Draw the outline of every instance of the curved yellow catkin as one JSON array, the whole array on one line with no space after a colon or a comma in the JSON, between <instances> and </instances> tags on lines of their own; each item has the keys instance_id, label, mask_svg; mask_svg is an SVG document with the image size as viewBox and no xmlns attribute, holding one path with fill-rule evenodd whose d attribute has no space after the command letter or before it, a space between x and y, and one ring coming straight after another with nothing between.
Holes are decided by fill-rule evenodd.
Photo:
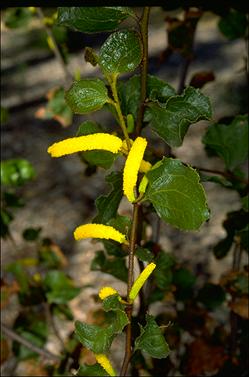
<instances>
[{"instance_id":1,"label":"curved yellow catkin","mask_svg":"<svg viewBox=\"0 0 249 377\"><path fill-rule=\"evenodd\" d=\"M101 224L86 224L80 226L75 229L74 234L74 238L77 240L87 238L96 238L111 239L116 241L120 243L122 243L126 241L126 236L111 226L109 226Z\"/></svg>"},{"instance_id":2,"label":"curved yellow catkin","mask_svg":"<svg viewBox=\"0 0 249 377\"><path fill-rule=\"evenodd\" d=\"M147 143L146 139L141 137L137 137L135 141L133 143L127 158L126 161L123 174L123 189L124 193L127 197L130 202L134 202L135 200L134 189L136 185L138 173Z\"/></svg>"},{"instance_id":3,"label":"curved yellow catkin","mask_svg":"<svg viewBox=\"0 0 249 377\"><path fill-rule=\"evenodd\" d=\"M150 162L143 160L142 160L139 168L139 172L142 173L146 173L151 168L152 164ZM128 150L126 140L123 140L122 146L120 150L123 154L128 155ZM131 146L133 144L133 140L130 139Z\"/></svg>"},{"instance_id":4,"label":"curved yellow catkin","mask_svg":"<svg viewBox=\"0 0 249 377\"><path fill-rule=\"evenodd\" d=\"M95 354L95 357L97 361L110 376L115 376L117 375L114 369L111 364L110 360L108 359L106 355L102 354Z\"/></svg>"},{"instance_id":5,"label":"curved yellow catkin","mask_svg":"<svg viewBox=\"0 0 249 377\"><path fill-rule=\"evenodd\" d=\"M119 293L113 288L111 287L106 286L108 287L102 287L100 291L99 292L99 296L101 300L103 300L108 297L112 295L115 295Z\"/></svg>"},{"instance_id":6,"label":"curved yellow catkin","mask_svg":"<svg viewBox=\"0 0 249 377\"><path fill-rule=\"evenodd\" d=\"M47 151L53 157L59 157L65 155L82 151L93 150L102 150L109 151L113 153L118 153L122 145L122 141L119 137L105 133L97 133L93 134L82 136L65 139L65 140L55 143L49 147Z\"/></svg>"},{"instance_id":7,"label":"curved yellow catkin","mask_svg":"<svg viewBox=\"0 0 249 377\"><path fill-rule=\"evenodd\" d=\"M138 277L134 283L129 294L129 299L132 301L134 301L145 282L151 274L155 268L157 264L153 263L148 264L146 267Z\"/></svg>"}]
</instances>

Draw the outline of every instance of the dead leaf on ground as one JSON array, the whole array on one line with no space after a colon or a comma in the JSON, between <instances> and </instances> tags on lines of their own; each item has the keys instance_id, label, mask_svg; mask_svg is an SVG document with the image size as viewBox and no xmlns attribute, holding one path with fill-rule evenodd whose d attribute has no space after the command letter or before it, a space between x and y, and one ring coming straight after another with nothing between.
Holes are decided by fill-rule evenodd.
<instances>
[{"instance_id":1,"label":"dead leaf on ground","mask_svg":"<svg viewBox=\"0 0 249 377\"><path fill-rule=\"evenodd\" d=\"M229 305L230 307L233 311L234 312L240 316L245 319L249 319L249 302L248 297L238 297L240 298L235 298Z\"/></svg>"},{"instance_id":2,"label":"dead leaf on ground","mask_svg":"<svg viewBox=\"0 0 249 377\"><path fill-rule=\"evenodd\" d=\"M188 352L187 363L184 369L187 376L199 376L208 374L212 373L212 375L219 371L228 357L224 351L224 347L211 344L200 338L197 338L189 345L187 354Z\"/></svg>"}]
</instances>

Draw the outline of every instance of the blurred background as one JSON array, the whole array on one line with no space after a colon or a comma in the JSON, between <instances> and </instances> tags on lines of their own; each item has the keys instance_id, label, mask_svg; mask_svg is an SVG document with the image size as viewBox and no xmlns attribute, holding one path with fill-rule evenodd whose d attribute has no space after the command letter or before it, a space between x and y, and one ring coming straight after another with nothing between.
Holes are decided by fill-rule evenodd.
<instances>
[{"instance_id":1,"label":"blurred background","mask_svg":"<svg viewBox=\"0 0 249 377\"><path fill-rule=\"evenodd\" d=\"M2 279L9 279L5 267L17 259L33 258L37 251L37 239L49 239L58 254L65 256L65 270L84 290L69 303L76 320L91 321L92 311L97 307L94 298L101 286L115 283L115 288L125 294L126 284L110 275L90 269L94 253L100 248L99 244L91 240L74 241L72 232L78 225L90 222L96 213L94 202L99 195L109 191L104 178L108 171L101 167L95 167L82 160L76 154L53 160L47 153L47 149L52 143L75 135L80 124L86 120L94 120L112 131L115 121L111 113L103 110L87 115L73 115L64 102L64 89L69 87L72 81L65 73L65 69L73 78L101 77L101 71L85 60L85 47L92 47L97 53L109 33L89 34L78 32L56 24L56 8L42 8L42 16L31 8L2 8L1 14L1 160L18 159L28 160L34 171L27 180L11 189L11 193L20 198L24 205L11 206L12 219L3 218L3 226L7 229L1 241ZM240 30L227 31L224 19L225 9L191 9L192 14L188 14L190 27L194 28L192 50L186 52L186 24L182 24L186 10L176 6L172 9L152 6L149 27L149 73L167 82L180 93L185 86L190 84L201 89L211 100L213 111L213 122L247 113L248 98L247 63L247 43ZM197 232L185 233L161 223L159 242L163 249L171 252L188 268L195 274L201 273L203 278L215 284L232 263L232 254L228 254L221 262L212 254L213 246L227 234L222 225L228 211L238 210L241 205L238 193L211 182L203 182L212 218ZM206 169L224 170L224 162L216 156L208 158L202 140L209 123L203 120L190 127L181 147L172 149L172 153L186 163ZM19 304L13 295L7 305L3 305L2 321L11 328L19 311ZM13 358L3 363L3 376L14 370L16 376L27 372L27 365L15 364ZM155 147L163 153L165 149L163 141L150 131L145 130ZM123 197L119 211L120 215L131 215L133 206ZM55 56L50 32L56 41L63 64ZM65 337L73 328L73 323L69 323L61 329L61 336ZM56 339L50 337L47 348L53 351ZM121 28L128 26L130 21L121 23ZM127 80L131 75L122 75L121 80ZM142 8L133 8L140 15ZM158 302L153 310L157 312ZM152 232L153 225L147 231Z\"/></svg>"}]
</instances>

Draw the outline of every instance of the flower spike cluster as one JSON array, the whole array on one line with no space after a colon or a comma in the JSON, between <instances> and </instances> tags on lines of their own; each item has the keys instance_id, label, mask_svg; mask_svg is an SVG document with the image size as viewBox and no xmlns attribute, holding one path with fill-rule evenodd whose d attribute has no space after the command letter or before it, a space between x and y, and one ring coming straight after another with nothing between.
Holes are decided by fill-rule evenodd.
<instances>
[{"instance_id":1,"label":"flower spike cluster","mask_svg":"<svg viewBox=\"0 0 249 377\"><path fill-rule=\"evenodd\" d=\"M118 294L118 293L114 288L110 287L102 287L100 291L99 292L99 296L101 300L103 300L108 297L114 295Z\"/></svg>"},{"instance_id":2,"label":"flower spike cluster","mask_svg":"<svg viewBox=\"0 0 249 377\"><path fill-rule=\"evenodd\" d=\"M115 376L117 375L115 371L112 366L110 361L105 354L95 354L95 357L97 361L103 368L108 374L110 376Z\"/></svg>"},{"instance_id":3,"label":"flower spike cluster","mask_svg":"<svg viewBox=\"0 0 249 377\"><path fill-rule=\"evenodd\" d=\"M155 269L156 265L155 263L151 263L146 266L146 267L141 273L136 280L133 285L129 294L129 299L132 301L134 301L145 282L149 277L153 271Z\"/></svg>"},{"instance_id":4,"label":"flower spike cluster","mask_svg":"<svg viewBox=\"0 0 249 377\"><path fill-rule=\"evenodd\" d=\"M126 236L111 226L109 226L101 224L86 224L80 226L76 228L74 232L74 236L76 240L87 238L93 238L110 239L114 240L120 243L124 243L126 240Z\"/></svg>"},{"instance_id":5,"label":"flower spike cluster","mask_svg":"<svg viewBox=\"0 0 249 377\"><path fill-rule=\"evenodd\" d=\"M141 137L137 137L133 143L127 158L124 169L123 176L123 187L124 193L127 197L130 202L134 202L136 198L135 199L134 191L137 181L138 174L141 163L142 162L145 149L146 149L147 143L146 139Z\"/></svg>"},{"instance_id":6,"label":"flower spike cluster","mask_svg":"<svg viewBox=\"0 0 249 377\"><path fill-rule=\"evenodd\" d=\"M113 153L118 153L122 145L122 141L119 137L105 133L97 133L93 134L82 136L65 139L65 140L55 143L48 148L48 153L53 157L59 157L70 154L82 151L95 150L102 150L109 151Z\"/></svg>"}]
</instances>

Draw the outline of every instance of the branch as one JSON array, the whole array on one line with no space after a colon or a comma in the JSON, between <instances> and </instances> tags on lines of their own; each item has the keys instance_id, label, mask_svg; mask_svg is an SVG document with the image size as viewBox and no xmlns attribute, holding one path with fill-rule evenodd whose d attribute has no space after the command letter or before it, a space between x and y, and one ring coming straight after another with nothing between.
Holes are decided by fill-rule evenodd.
<instances>
[{"instance_id":1,"label":"branch","mask_svg":"<svg viewBox=\"0 0 249 377\"><path fill-rule=\"evenodd\" d=\"M52 359L55 361L61 361L61 357L51 353L48 351L40 348L35 345L21 336L11 329L6 326L5 324L1 323L1 330L3 333L5 335L11 339L16 341L25 346L31 350L35 352L41 356L48 359Z\"/></svg>"},{"instance_id":2,"label":"branch","mask_svg":"<svg viewBox=\"0 0 249 377\"><path fill-rule=\"evenodd\" d=\"M129 302L129 294L133 283L134 277L134 257L136 242L138 222L138 213L139 205L134 203L133 208L133 217L131 233L130 246L128 266L128 273L127 296L127 302ZM120 376L125 376L126 374L132 353L132 332L131 325L132 313L133 305L128 303L126 310L127 315L130 323L126 327L126 337L125 354L121 370Z\"/></svg>"},{"instance_id":3,"label":"branch","mask_svg":"<svg viewBox=\"0 0 249 377\"><path fill-rule=\"evenodd\" d=\"M148 25L149 19L150 7L144 7L144 9L140 24L140 32L142 41L143 49L143 54L141 66L141 87L140 102L140 106L138 112L136 128L136 136L139 136L142 128L144 114L145 108L144 103L146 98L147 84L148 61Z\"/></svg>"},{"instance_id":4,"label":"branch","mask_svg":"<svg viewBox=\"0 0 249 377\"><path fill-rule=\"evenodd\" d=\"M67 81L71 81L73 78L66 65L61 54L56 41L50 28L44 23L44 19L45 17L41 8L39 7L36 8L38 16L39 17L44 28L45 29L48 36L51 40L53 45L53 50L54 54L64 73L66 82Z\"/></svg>"}]
</instances>

